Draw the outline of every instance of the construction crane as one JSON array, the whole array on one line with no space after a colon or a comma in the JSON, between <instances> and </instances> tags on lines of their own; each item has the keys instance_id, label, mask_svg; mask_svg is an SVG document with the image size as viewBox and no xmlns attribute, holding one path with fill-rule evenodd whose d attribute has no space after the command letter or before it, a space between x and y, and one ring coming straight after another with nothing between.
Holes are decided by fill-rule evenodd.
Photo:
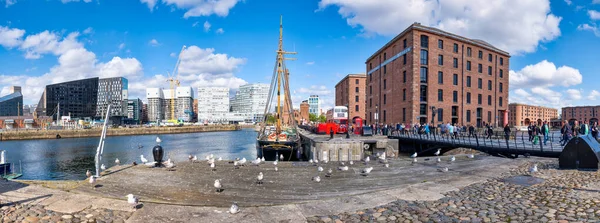
<instances>
[{"instance_id":1,"label":"construction crane","mask_svg":"<svg viewBox=\"0 0 600 223\"><path fill-rule=\"evenodd\" d=\"M167 82L171 83L170 84L171 94L170 102L171 116L169 122L173 123L177 123L177 119L175 117L175 95L176 87L180 87L179 74L179 67L181 60L182 55L187 46L184 45L181 50L178 57L175 67L172 73L168 73L168 77ZM172 76L175 75L175 77Z\"/></svg>"}]
</instances>

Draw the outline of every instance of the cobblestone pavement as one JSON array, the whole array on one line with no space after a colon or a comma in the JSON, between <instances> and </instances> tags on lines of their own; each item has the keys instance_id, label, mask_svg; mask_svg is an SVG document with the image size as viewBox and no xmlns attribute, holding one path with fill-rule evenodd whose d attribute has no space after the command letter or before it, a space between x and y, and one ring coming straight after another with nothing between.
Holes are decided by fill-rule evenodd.
<instances>
[{"instance_id":1,"label":"cobblestone pavement","mask_svg":"<svg viewBox=\"0 0 600 223\"><path fill-rule=\"evenodd\" d=\"M109 223L113 222L116 223L123 222L131 216L131 212L116 211L105 209L95 209L89 208L73 214L67 214L55 212L44 209L44 207L40 205L22 204L8 204L10 205L3 204L7 206L0 205L0 222L19 222L34 223L38 222L43 223L57 222L72 223L84 222Z\"/></svg>"},{"instance_id":2,"label":"cobblestone pavement","mask_svg":"<svg viewBox=\"0 0 600 223\"><path fill-rule=\"evenodd\" d=\"M400 200L384 205L373 208L333 215L308 217L307 222L451 222L600 222L600 172L569 170L558 170L556 163L538 164L539 172L532 174L535 178L521 177L529 175L528 170L530 165L526 164L496 179L491 179L486 182L468 186L459 190L446 193L444 198L434 201L408 201ZM518 176L523 180L518 184L507 180ZM529 181L538 179L545 179L540 183L531 185Z\"/></svg>"}]
</instances>

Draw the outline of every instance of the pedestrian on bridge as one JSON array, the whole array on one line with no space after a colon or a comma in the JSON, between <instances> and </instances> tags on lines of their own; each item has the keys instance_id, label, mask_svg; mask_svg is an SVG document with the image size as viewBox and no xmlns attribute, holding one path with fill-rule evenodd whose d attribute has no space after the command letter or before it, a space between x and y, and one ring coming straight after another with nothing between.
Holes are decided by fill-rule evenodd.
<instances>
[{"instance_id":1,"label":"pedestrian on bridge","mask_svg":"<svg viewBox=\"0 0 600 223\"><path fill-rule=\"evenodd\" d=\"M564 121L563 128L563 138L561 146L562 146L566 145L571 138L572 136L572 131L573 131L571 127L567 121Z\"/></svg>"},{"instance_id":2,"label":"pedestrian on bridge","mask_svg":"<svg viewBox=\"0 0 600 223\"><path fill-rule=\"evenodd\" d=\"M598 137L598 124L596 121L594 124L593 122L591 129L591 133L595 140L596 139L597 141Z\"/></svg>"},{"instance_id":3,"label":"pedestrian on bridge","mask_svg":"<svg viewBox=\"0 0 600 223\"><path fill-rule=\"evenodd\" d=\"M546 120L545 122L544 120L543 124L542 129L541 129L543 137L544 137L544 141L543 142L545 146L546 144L549 139L549 128Z\"/></svg>"},{"instance_id":4,"label":"pedestrian on bridge","mask_svg":"<svg viewBox=\"0 0 600 223\"><path fill-rule=\"evenodd\" d=\"M504 128L504 132L505 138L508 142L510 135L511 131L509 126L507 123Z\"/></svg>"},{"instance_id":5,"label":"pedestrian on bridge","mask_svg":"<svg viewBox=\"0 0 600 223\"><path fill-rule=\"evenodd\" d=\"M474 133L475 129L473 125L469 125L468 129L469 135L469 137L473 136L474 138Z\"/></svg>"},{"instance_id":6,"label":"pedestrian on bridge","mask_svg":"<svg viewBox=\"0 0 600 223\"><path fill-rule=\"evenodd\" d=\"M533 139L533 130L534 130L532 125L530 122L527 129L528 133L530 143Z\"/></svg>"}]
</instances>

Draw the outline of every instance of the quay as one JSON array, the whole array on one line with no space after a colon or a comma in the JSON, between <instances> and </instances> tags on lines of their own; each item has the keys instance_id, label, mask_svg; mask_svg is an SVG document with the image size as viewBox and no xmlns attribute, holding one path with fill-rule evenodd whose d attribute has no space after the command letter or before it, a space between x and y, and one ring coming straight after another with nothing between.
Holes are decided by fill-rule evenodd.
<instances>
[{"instance_id":1,"label":"quay","mask_svg":"<svg viewBox=\"0 0 600 223\"><path fill-rule=\"evenodd\" d=\"M107 136L118 136L141 135L171 134L205 132L228 131L240 130L240 126L236 125L209 125L207 126L183 126L179 127L175 126L155 127L118 128L109 128L107 131ZM102 128L93 128L91 129L76 129L54 130L18 130L4 131L0 133L0 141L17 140L48 139L75 138L97 137L101 134Z\"/></svg>"},{"instance_id":2,"label":"quay","mask_svg":"<svg viewBox=\"0 0 600 223\"><path fill-rule=\"evenodd\" d=\"M335 222L387 221L392 222L399 220L419 221L438 218L452 221L471 217L504 221L521 217L525 220L540 215L548 219L598 219L600 201L592 196L599 194L594 188L600 188L600 176L594 172L581 172L574 170L557 170L554 158L526 158L508 159L479 154L474 159L458 155L455 162L450 162L447 156L441 157L444 162L438 163L428 158L418 158L418 163L414 164L407 158L388 159L389 168L375 160L366 165L358 161L347 171L338 170L339 162L320 163L325 170L330 168L334 170L331 178L317 172L317 167L306 162L280 162L276 172L272 161L257 166L247 165L236 170L229 161L217 161L217 170L212 172L206 161L196 163L186 162L176 163L175 171L168 171L163 168L149 168L143 165L132 166L128 165L114 166L103 172L94 190L86 181L48 181L38 182L0 181L0 205L6 219L42 218L51 213L53 219L77 218L89 222L121 221L138 222ZM527 169L534 163L539 164L540 172L534 176L544 182L537 185L522 185L509 183L509 177L527 175ZM125 195L132 193L139 197L142 204L135 212L127 205ZM237 214L226 213L232 202L238 202L241 212ZM221 179L224 190L218 194L212 186L215 179ZM525 205L513 207L504 196L516 197L515 204L524 201ZM375 167L369 176L362 176L359 171L367 166ZM262 186L255 183L257 172L263 172L265 177ZM566 196L569 202L561 207L553 201ZM319 174L323 180L318 184L310 179ZM551 202L540 203L546 196L552 198ZM442 167L448 167L448 172L437 171ZM429 204L438 204L429 208L420 208ZM578 208L587 215L579 215ZM470 194L470 198L463 198L465 194ZM534 211L529 215L526 208ZM404 205L403 210L395 207ZM491 203L507 205L502 207ZM581 174L591 175L584 178Z\"/></svg>"}]
</instances>

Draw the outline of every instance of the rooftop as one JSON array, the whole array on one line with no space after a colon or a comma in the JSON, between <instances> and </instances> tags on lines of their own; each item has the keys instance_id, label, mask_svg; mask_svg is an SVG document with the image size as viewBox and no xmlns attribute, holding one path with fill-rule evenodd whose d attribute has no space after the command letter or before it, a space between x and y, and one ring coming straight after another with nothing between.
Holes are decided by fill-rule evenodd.
<instances>
[{"instance_id":1,"label":"rooftop","mask_svg":"<svg viewBox=\"0 0 600 223\"><path fill-rule=\"evenodd\" d=\"M17 92L1 97L0 98L0 102L4 102L15 98L22 97L22 96L21 92Z\"/></svg>"},{"instance_id":2,"label":"rooftop","mask_svg":"<svg viewBox=\"0 0 600 223\"><path fill-rule=\"evenodd\" d=\"M559 109L548 107L535 105L531 105L520 103L509 103L509 106L523 106L536 107L548 109L558 110Z\"/></svg>"},{"instance_id":3,"label":"rooftop","mask_svg":"<svg viewBox=\"0 0 600 223\"><path fill-rule=\"evenodd\" d=\"M335 85L336 87L342 82L350 77L358 77L365 78L368 76L364 73L359 73L361 74L349 74L342 79Z\"/></svg>"},{"instance_id":4,"label":"rooftop","mask_svg":"<svg viewBox=\"0 0 600 223\"><path fill-rule=\"evenodd\" d=\"M395 42L407 33L413 30L418 30L432 33L438 35L443 36L457 40L475 45L506 56L510 58L510 54L507 52L497 48L490 44L482 40L476 39L471 39L451 33L436 28L425 26L415 22L391 40L378 50L366 60L365 64L366 63L380 53L390 45Z\"/></svg>"}]
</instances>

